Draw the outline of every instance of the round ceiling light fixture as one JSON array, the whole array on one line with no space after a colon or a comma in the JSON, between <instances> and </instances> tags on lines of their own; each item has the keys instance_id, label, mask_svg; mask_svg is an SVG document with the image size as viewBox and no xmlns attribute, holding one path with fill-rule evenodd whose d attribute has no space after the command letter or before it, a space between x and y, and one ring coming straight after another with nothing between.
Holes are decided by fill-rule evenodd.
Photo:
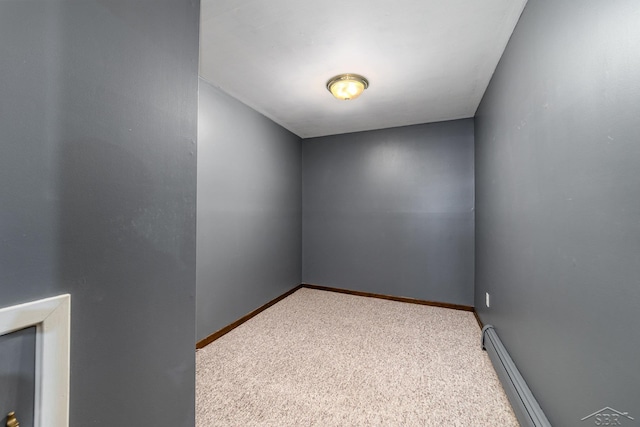
<instances>
[{"instance_id":1,"label":"round ceiling light fixture","mask_svg":"<svg viewBox=\"0 0 640 427\"><path fill-rule=\"evenodd\" d=\"M368 88L369 84L368 80L360 75L347 73L349 74L341 74L334 77L329 80L326 85L327 89L332 93L335 98L342 100L350 100L355 99L360 96L363 91Z\"/></svg>"}]
</instances>

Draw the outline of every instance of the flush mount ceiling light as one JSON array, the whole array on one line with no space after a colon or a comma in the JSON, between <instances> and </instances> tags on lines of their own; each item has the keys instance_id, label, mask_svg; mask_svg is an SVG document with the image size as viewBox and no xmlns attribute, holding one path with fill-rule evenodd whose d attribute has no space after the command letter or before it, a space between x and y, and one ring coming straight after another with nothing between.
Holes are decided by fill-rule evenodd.
<instances>
[{"instance_id":1,"label":"flush mount ceiling light","mask_svg":"<svg viewBox=\"0 0 640 427\"><path fill-rule=\"evenodd\" d=\"M327 82L326 87L337 99L344 100L351 100L359 97L364 90L368 88L369 84L368 80L363 76L356 74L341 74L332 78Z\"/></svg>"}]
</instances>

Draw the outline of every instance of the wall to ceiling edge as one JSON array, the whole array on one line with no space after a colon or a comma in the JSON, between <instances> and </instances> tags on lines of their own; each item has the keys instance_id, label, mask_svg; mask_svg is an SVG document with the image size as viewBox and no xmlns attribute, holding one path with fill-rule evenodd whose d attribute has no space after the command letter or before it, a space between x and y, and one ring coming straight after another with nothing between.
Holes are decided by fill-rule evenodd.
<instances>
[{"instance_id":1,"label":"wall to ceiling edge","mask_svg":"<svg viewBox=\"0 0 640 427\"><path fill-rule=\"evenodd\" d=\"M302 282L384 294L473 306L473 261L474 200L473 119L468 119L308 139L301 139L200 78L198 177L197 339L201 340Z\"/></svg>"},{"instance_id":2,"label":"wall to ceiling edge","mask_svg":"<svg viewBox=\"0 0 640 427\"><path fill-rule=\"evenodd\" d=\"M493 324L552 425L579 426L593 423L581 419L607 406L640 418L640 373L637 356L640 351L640 331L637 327L640 310L640 175L639 113L640 109L640 10L635 0L596 1L529 1L499 64L475 118L476 170L476 308L484 322ZM485 292L491 294L491 308L485 307ZM634 423L621 416L622 426Z\"/></svg>"},{"instance_id":3,"label":"wall to ceiling edge","mask_svg":"<svg viewBox=\"0 0 640 427\"><path fill-rule=\"evenodd\" d=\"M301 280L301 153L300 138L200 78L198 134L198 216L197 261L197 341L202 339L298 285Z\"/></svg>"},{"instance_id":4,"label":"wall to ceiling edge","mask_svg":"<svg viewBox=\"0 0 640 427\"><path fill-rule=\"evenodd\" d=\"M474 281L474 175L473 118L308 139L303 139L303 282L375 293L472 306Z\"/></svg>"}]
</instances>

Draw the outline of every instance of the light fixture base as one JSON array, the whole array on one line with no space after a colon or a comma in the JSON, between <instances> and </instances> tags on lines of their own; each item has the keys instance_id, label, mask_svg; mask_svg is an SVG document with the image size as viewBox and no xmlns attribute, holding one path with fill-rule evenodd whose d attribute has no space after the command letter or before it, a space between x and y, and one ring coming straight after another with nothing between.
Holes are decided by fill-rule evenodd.
<instances>
[{"instance_id":1,"label":"light fixture base","mask_svg":"<svg viewBox=\"0 0 640 427\"><path fill-rule=\"evenodd\" d=\"M357 98L363 91L369 87L369 83L367 79L359 74L350 73L346 73L335 76L328 81L326 85L327 89L338 99L343 100L351 100Z\"/></svg>"}]
</instances>

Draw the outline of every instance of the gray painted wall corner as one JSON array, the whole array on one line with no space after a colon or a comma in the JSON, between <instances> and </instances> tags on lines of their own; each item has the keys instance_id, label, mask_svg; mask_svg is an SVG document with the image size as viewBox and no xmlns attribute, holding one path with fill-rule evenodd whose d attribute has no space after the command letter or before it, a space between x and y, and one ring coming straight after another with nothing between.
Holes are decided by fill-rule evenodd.
<instances>
[{"instance_id":1,"label":"gray painted wall corner","mask_svg":"<svg viewBox=\"0 0 640 427\"><path fill-rule=\"evenodd\" d=\"M199 147L198 158L197 341L204 338L301 283L301 259L301 155L300 138L200 78L200 102L198 132Z\"/></svg>"},{"instance_id":2,"label":"gray painted wall corner","mask_svg":"<svg viewBox=\"0 0 640 427\"><path fill-rule=\"evenodd\" d=\"M461 120L307 139L303 140L303 281L307 283L473 306L474 191L473 152L473 119Z\"/></svg>"},{"instance_id":3,"label":"gray painted wall corner","mask_svg":"<svg viewBox=\"0 0 640 427\"><path fill-rule=\"evenodd\" d=\"M552 424L566 426L594 425L580 419L606 406L627 412L639 420L640 376L636 361L640 346L640 333L636 327L640 293L637 279L640 275L639 177L637 170L640 160L638 112L640 108L640 58L637 53L640 46L639 11L636 1L529 1L476 114L476 307L484 323L492 323ZM485 292L491 292L491 308L484 307Z\"/></svg>"}]
</instances>

